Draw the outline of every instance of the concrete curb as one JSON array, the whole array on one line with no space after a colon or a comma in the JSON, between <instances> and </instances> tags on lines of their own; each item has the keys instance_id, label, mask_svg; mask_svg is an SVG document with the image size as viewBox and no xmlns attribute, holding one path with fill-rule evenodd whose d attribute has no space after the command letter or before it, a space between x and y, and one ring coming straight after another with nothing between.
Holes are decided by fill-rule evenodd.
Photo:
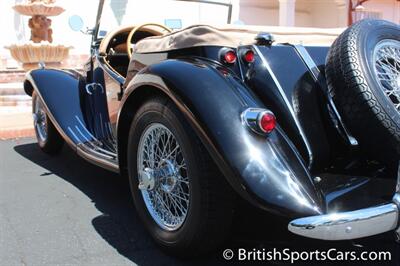
<instances>
[{"instance_id":1,"label":"concrete curb","mask_svg":"<svg viewBox=\"0 0 400 266\"><path fill-rule=\"evenodd\" d=\"M31 128L25 128L10 130L6 130L0 129L0 140L14 139L17 138L33 137L35 135L33 127Z\"/></svg>"},{"instance_id":2,"label":"concrete curb","mask_svg":"<svg viewBox=\"0 0 400 266\"><path fill-rule=\"evenodd\" d=\"M2 105L0 108L0 139L4 139L24 137L32 136L34 135L31 108L30 106L8 106Z\"/></svg>"}]
</instances>

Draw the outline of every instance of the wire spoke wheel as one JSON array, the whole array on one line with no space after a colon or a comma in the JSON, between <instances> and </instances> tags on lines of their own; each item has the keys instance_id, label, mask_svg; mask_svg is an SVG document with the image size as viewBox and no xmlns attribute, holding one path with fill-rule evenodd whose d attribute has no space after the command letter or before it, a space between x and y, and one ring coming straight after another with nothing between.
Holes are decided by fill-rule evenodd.
<instances>
[{"instance_id":1,"label":"wire spoke wheel","mask_svg":"<svg viewBox=\"0 0 400 266\"><path fill-rule=\"evenodd\" d=\"M186 219L189 207L190 192L186 164L178 141L169 129L160 123L151 123L144 131L140 139L138 150L137 166L139 179L139 188L148 211L156 223L162 228L166 230L171 231L179 229Z\"/></svg>"},{"instance_id":2,"label":"wire spoke wheel","mask_svg":"<svg viewBox=\"0 0 400 266\"><path fill-rule=\"evenodd\" d=\"M62 137L58 132L54 125L50 119L46 111L45 104L36 92L32 92L32 110L33 122L35 133L37 140L39 148L44 152L50 155L54 155L61 151L64 141Z\"/></svg>"},{"instance_id":3,"label":"wire spoke wheel","mask_svg":"<svg viewBox=\"0 0 400 266\"><path fill-rule=\"evenodd\" d=\"M37 133L37 137L41 140L39 141L45 142L47 139L47 122L48 124L46 113L44 109L44 106L42 102L39 97L35 97L33 117L34 122L34 126Z\"/></svg>"},{"instance_id":4,"label":"wire spoke wheel","mask_svg":"<svg viewBox=\"0 0 400 266\"><path fill-rule=\"evenodd\" d=\"M157 96L146 100L141 107L137 110L130 127L128 138L127 161L127 167L130 187L138 215L153 238L165 251L187 257L200 254L215 249L225 240L229 233L233 215L234 194L200 140L187 121L183 114L172 101L161 96Z\"/></svg>"},{"instance_id":5,"label":"wire spoke wheel","mask_svg":"<svg viewBox=\"0 0 400 266\"><path fill-rule=\"evenodd\" d=\"M394 105L400 113L400 41L394 40L383 40L377 44L374 50L374 54L373 61L375 65L375 74L378 82L381 88Z\"/></svg>"}]
</instances>

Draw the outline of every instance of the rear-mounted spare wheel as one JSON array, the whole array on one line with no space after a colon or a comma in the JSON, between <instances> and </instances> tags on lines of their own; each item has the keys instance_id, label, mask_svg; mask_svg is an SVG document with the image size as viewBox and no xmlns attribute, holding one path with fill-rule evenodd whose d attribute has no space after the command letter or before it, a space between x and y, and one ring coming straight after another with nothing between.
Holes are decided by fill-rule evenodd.
<instances>
[{"instance_id":1,"label":"rear-mounted spare wheel","mask_svg":"<svg viewBox=\"0 0 400 266\"><path fill-rule=\"evenodd\" d=\"M358 140L362 149L371 157L386 162L399 161L400 153L400 26L386 21L367 19L354 24L341 34L333 44L329 52L326 63L326 75L330 93L347 126Z\"/></svg>"}]
</instances>

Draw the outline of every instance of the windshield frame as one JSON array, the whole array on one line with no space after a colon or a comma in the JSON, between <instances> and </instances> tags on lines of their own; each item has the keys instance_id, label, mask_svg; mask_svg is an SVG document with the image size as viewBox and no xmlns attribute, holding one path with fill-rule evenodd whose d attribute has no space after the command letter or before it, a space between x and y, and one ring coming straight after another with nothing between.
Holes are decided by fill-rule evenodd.
<instances>
[{"instance_id":1,"label":"windshield frame","mask_svg":"<svg viewBox=\"0 0 400 266\"><path fill-rule=\"evenodd\" d=\"M233 6L232 1L227 2L223 2L216 0L175 0L173 1L190 2L194 2L207 4L211 4L224 6L228 7L228 14L227 23L231 25L232 16L232 12ZM99 32L101 18L105 1L106 0L99 0L99 4L97 12L96 20L95 25L93 29L92 45L93 45L103 38L98 36Z\"/></svg>"}]
</instances>

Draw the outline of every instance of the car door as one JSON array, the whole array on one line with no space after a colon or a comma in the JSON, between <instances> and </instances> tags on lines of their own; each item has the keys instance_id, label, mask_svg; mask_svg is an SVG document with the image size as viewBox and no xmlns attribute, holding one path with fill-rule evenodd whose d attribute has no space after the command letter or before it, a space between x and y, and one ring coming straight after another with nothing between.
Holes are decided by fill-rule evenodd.
<instances>
[{"instance_id":1,"label":"car door","mask_svg":"<svg viewBox=\"0 0 400 266\"><path fill-rule=\"evenodd\" d=\"M96 138L97 142L94 148L102 151L116 157L116 142L115 133L116 113L118 102L119 83L116 81L111 79L107 69L105 69L101 61L99 61L95 55L92 58L90 69L87 73L87 77L83 92L84 96L81 101L83 111L88 129L93 135ZM112 110L113 116L113 123L110 119L110 110Z\"/></svg>"}]
</instances>

